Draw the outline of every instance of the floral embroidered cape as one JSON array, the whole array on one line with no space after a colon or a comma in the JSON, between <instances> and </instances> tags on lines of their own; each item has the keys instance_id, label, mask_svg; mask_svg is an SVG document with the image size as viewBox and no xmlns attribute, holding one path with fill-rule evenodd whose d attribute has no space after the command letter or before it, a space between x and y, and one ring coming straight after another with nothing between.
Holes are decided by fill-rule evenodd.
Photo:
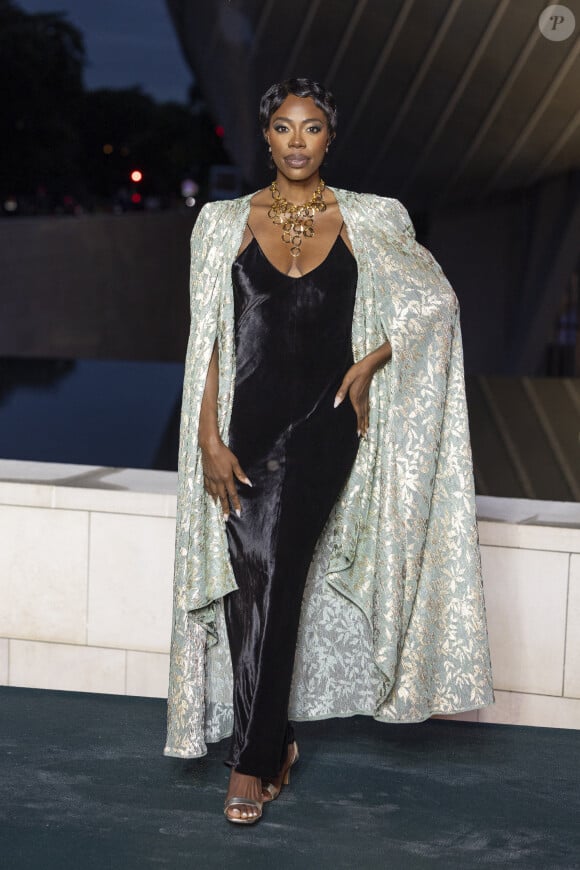
<instances>
[{"instance_id":1,"label":"floral embroidered cape","mask_svg":"<svg viewBox=\"0 0 580 870\"><path fill-rule=\"evenodd\" d=\"M471 453L466 406L458 299L436 261L417 241L408 213L398 200L333 188L359 265L352 329L353 354L355 362L389 339L393 358L376 372L371 383L369 427L350 474L322 532L311 563L303 603L289 708L291 720L367 714L380 721L420 722L435 713L448 714L486 706L494 701L482 582ZM215 742L232 733L232 670L223 611L223 597L237 589L231 565L221 507L204 491L201 452L197 442L198 422L208 365L216 336L219 349L218 426L226 444L235 380L234 316L231 266L240 248L253 194L203 206L191 235L191 329L186 358L180 435L173 619L165 755L191 758L207 754L206 742Z\"/></svg>"}]
</instances>

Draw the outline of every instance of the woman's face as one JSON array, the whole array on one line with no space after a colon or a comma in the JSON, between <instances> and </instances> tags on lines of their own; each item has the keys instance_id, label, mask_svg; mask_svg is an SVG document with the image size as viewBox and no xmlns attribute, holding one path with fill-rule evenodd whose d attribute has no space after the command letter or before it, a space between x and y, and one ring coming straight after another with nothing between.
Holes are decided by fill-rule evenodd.
<instances>
[{"instance_id":1,"label":"woman's face","mask_svg":"<svg viewBox=\"0 0 580 870\"><path fill-rule=\"evenodd\" d=\"M311 97L299 97L290 94L272 115L268 128L265 132L265 137L272 150L272 158L279 172L292 181L299 181L307 179L317 172L324 159L327 146L331 139L325 112L318 108Z\"/></svg>"}]
</instances>

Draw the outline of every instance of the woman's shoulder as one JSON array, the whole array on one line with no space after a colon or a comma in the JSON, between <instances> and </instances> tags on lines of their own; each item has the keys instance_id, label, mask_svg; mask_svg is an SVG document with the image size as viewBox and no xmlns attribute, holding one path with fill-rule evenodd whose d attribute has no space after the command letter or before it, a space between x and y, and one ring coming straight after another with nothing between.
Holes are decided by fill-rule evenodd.
<instances>
[{"instance_id":1,"label":"woman's shoulder","mask_svg":"<svg viewBox=\"0 0 580 870\"><path fill-rule=\"evenodd\" d=\"M331 190L335 193L337 199L348 199L354 202L366 203L370 203L374 201L390 201L388 197L380 196L376 194L356 191L350 189L342 188L332 185L330 185Z\"/></svg>"},{"instance_id":2,"label":"woman's shoulder","mask_svg":"<svg viewBox=\"0 0 580 870\"><path fill-rule=\"evenodd\" d=\"M197 223L202 223L218 216L223 209L222 201L218 200L214 201L206 201L201 207L198 212L196 220Z\"/></svg>"},{"instance_id":3,"label":"woman's shoulder","mask_svg":"<svg viewBox=\"0 0 580 870\"><path fill-rule=\"evenodd\" d=\"M203 204L197 214L195 223L201 233L202 228L218 226L228 224L236 219L236 217L241 216L253 194L249 193L244 196L239 196L233 199L221 199L209 200Z\"/></svg>"},{"instance_id":4,"label":"woman's shoulder","mask_svg":"<svg viewBox=\"0 0 580 870\"><path fill-rule=\"evenodd\" d=\"M222 213L234 212L245 208L256 192L229 199L211 200L205 203L200 210L200 215L203 211L207 216Z\"/></svg>"},{"instance_id":5,"label":"woman's shoulder","mask_svg":"<svg viewBox=\"0 0 580 870\"><path fill-rule=\"evenodd\" d=\"M398 199L373 193L361 192L351 190L332 187L338 201L348 202L349 205L363 209L378 211L389 214L395 214L402 210L406 211L404 206Z\"/></svg>"},{"instance_id":6,"label":"woman's shoulder","mask_svg":"<svg viewBox=\"0 0 580 870\"><path fill-rule=\"evenodd\" d=\"M339 203L347 204L352 209L356 209L360 214L361 218L379 216L381 221L385 221L397 230L415 235L411 219L405 206L398 199L372 193L366 193L337 188L333 188Z\"/></svg>"}]
</instances>

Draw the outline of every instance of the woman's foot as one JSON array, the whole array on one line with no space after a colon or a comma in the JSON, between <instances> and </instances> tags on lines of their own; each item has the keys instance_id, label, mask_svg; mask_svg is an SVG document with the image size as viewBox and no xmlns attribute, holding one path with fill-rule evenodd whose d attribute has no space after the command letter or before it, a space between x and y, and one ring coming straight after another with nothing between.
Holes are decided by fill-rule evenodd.
<instances>
[{"instance_id":1,"label":"woman's foot","mask_svg":"<svg viewBox=\"0 0 580 870\"><path fill-rule=\"evenodd\" d=\"M263 802L262 789L262 782L260 777L242 774L232 769L228 790L226 797L226 803L231 797L242 798L247 798L260 804ZM248 802L247 804L241 803L237 803L227 808L225 812L228 819L236 821L243 820L249 822L253 820L257 820L261 814L261 808L258 808L254 803Z\"/></svg>"},{"instance_id":2,"label":"woman's foot","mask_svg":"<svg viewBox=\"0 0 580 870\"><path fill-rule=\"evenodd\" d=\"M288 744L288 750L285 762L279 774L274 778L262 778L262 801L267 802L273 800L278 797L283 784L289 781L289 769L298 759L298 747L295 741L292 743Z\"/></svg>"}]
</instances>

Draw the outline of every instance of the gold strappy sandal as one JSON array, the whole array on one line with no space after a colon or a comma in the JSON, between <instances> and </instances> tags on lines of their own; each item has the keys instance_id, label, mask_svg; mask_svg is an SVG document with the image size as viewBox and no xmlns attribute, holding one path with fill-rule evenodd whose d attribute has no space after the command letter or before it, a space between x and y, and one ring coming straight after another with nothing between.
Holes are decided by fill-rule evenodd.
<instances>
[{"instance_id":1,"label":"gold strappy sandal","mask_svg":"<svg viewBox=\"0 0 580 870\"><path fill-rule=\"evenodd\" d=\"M233 823L248 824L252 824L256 822L261 818L263 802L247 797L234 796L225 801L224 808L224 813L228 821ZM238 805L249 805L254 807L260 811L258 815L246 818L229 816L227 811L231 807Z\"/></svg>"},{"instance_id":2,"label":"gold strappy sandal","mask_svg":"<svg viewBox=\"0 0 580 870\"><path fill-rule=\"evenodd\" d=\"M275 800L279 795L283 784L284 785L289 785L290 769L298 760L299 756L298 746L295 740L293 743L294 753L292 759L283 770L282 781L282 785L277 788L274 784L270 782L263 786L263 791L266 791L271 796L271 800Z\"/></svg>"}]
</instances>

